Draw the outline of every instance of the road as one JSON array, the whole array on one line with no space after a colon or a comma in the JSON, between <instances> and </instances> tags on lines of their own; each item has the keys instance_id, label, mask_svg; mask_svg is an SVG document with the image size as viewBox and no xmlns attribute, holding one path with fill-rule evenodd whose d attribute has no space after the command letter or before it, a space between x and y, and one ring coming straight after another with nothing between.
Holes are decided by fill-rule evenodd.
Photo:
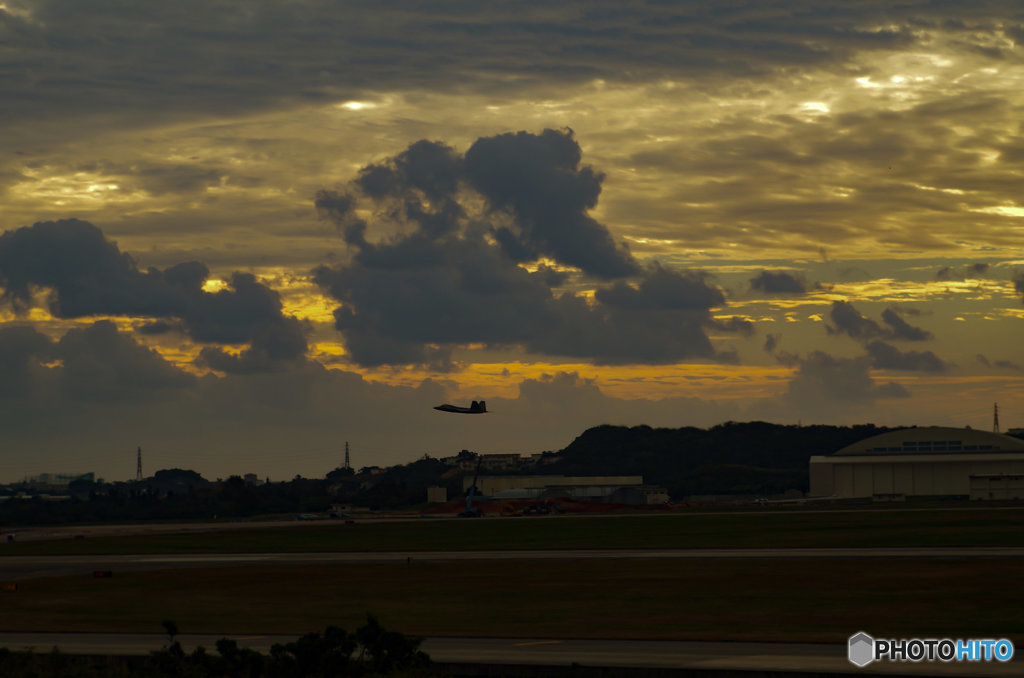
<instances>
[{"instance_id":1,"label":"road","mask_svg":"<svg viewBox=\"0 0 1024 678\"><path fill-rule=\"evenodd\" d=\"M234 567L248 565L287 565L477 561L597 560L654 559L857 558L900 558L923 559L946 558L1024 558L1024 547L920 547L916 548L776 548L754 549L595 549L567 550L423 551L307 553L197 554L15 556L0 557L0 580L11 581L44 577L86 574L96 570L135 571L190 567Z\"/></svg>"},{"instance_id":2,"label":"road","mask_svg":"<svg viewBox=\"0 0 1024 678\"><path fill-rule=\"evenodd\" d=\"M933 663L878 663L859 670L847 661L845 645L769 643L520 639L480 638L427 638L420 647L437 663L503 664L568 666L574 663L586 666L726 670L747 670L881 674L959 676L1015 676L1021 673L1019 662ZM45 653L56 647L67 654L144 655L167 644L167 636L153 634L68 633L0 633L0 646L15 650L29 649ZM240 646L267 653L273 644L291 642L296 636L231 635ZM221 635L177 635L186 653L201 645L212 651Z\"/></svg>"}]
</instances>

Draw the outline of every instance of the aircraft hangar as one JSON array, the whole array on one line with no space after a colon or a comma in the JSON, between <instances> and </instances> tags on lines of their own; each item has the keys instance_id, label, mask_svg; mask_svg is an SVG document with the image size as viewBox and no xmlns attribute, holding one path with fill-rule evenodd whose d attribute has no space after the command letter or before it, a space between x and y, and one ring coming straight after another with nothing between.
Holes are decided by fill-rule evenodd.
<instances>
[{"instance_id":1,"label":"aircraft hangar","mask_svg":"<svg viewBox=\"0 0 1024 678\"><path fill-rule=\"evenodd\" d=\"M1001 434L967 428L935 427L914 427L889 432L860 441L827 456L812 456L810 460L810 496L848 498L870 497L896 499L909 496L976 496L971 484L977 486L980 479L1024 474L1024 440Z\"/></svg>"}]
</instances>

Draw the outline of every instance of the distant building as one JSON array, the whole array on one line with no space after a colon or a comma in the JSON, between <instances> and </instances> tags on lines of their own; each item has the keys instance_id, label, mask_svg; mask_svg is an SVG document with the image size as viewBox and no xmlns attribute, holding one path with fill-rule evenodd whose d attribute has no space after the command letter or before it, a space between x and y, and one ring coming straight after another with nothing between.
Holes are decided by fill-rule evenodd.
<instances>
[{"instance_id":1,"label":"distant building","mask_svg":"<svg viewBox=\"0 0 1024 678\"><path fill-rule=\"evenodd\" d=\"M531 476L481 476L477 483L478 492L483 496L498 499L541 499L567 497L584 500L631 504L659 504L667 502L669 498L666 490L660 487L644 485L642 476L582 476L535 475ZM466 475L463 479L463 486L466 491L472 483L472 477Z\"/></svg>"},{"instance_id":2,"label":"distant building","mask_svg":"<svg viewBox=\"0 0 1024 678\"><path fill-rule=\"evenodd\" d=\"M442 504L447 502L447 488L443 487L427 487L427 503L435 503Z\"/></svg>"},{"instance_id":3,"label":"distant building","mask_svg":"<svg viewBox=\"0 0 1024 678\"><path fill-rule=\"evenodd\" d=\"M980 430L943 427L915 427L881 434L855 443L827 456L813 456L810 460L810 496L848 498L878 497L892 500L900 497L930 495L955 496L974 496L975 492L990 492L981 488L982 477L1024 475L1024 440L1005 435Z\"/></svg>"},{"instance_id":4,"label":"distant building","mask_svg":"<svg viewBox=\"0 0 1024 678\"><path fill-rule=\"evenodd\" d=\"M58 473L43 473L35 476L25 477L23 484L27 487L38 490L66 490L71 483L75 481L82 480L92 482L96 481L94 472L80 474Z\"/></svg>"},{"instance_id":5,"label":"distant building","mask_svg":"<svg viewBox=\"0 0 1024 678\"><path fill-rule=\"evenodd\" d=\"M473 473L478 467L483 471L511 471L531 467L535 462L532 456L526 456L515 453L497 453L495 454L485 454L469 456L461 455L443 458L442 462L466 472Z\"/></svg>"}]
</instances>

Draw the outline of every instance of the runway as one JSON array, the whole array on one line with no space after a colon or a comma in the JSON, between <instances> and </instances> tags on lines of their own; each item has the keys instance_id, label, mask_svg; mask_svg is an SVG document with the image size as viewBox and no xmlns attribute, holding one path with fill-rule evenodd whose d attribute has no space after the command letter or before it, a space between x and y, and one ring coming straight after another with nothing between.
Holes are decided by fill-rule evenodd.
<instances>
[{"instance_id":1,"label":"runway","mask_svg":"<svg viewBox=\"0 0 1024 678\"><path fill-rule=\"evenodd\" d=\"M1005 663L991 662L957 663L926 662L878 663L859 669L847 662L845 645L777 643L642 641L505 638L427 638L420 647L437 663L501 665L523 665L615 667L708 670L757 670L761 671L960 676L1020 676L1020 665L1014 661ZM31 649L36 652L47 652L55 647L68 654L144 655L167 644L168 636L154 634L68 633L0 633L0 646L15 650ZM294 641L294 636L228 635L242 646L267 654L273 644ZM217 640L225 636L183 634L176 637L187 653L201 645L213 652Z\"/></svg>"},{"instance_id":2,"label":"runway","mask_svg":"<svg viewBox=\"0 0 1024 678\"><path fill-rule=\"evenodd\" d=\"M21 556L0 556L0 580L11 581L54 576L71 576L91 573L96 570L135 571L193 567L235 567L249 565L287 565L477 561L534 561L683 559L885 558L930 559L941 558L1024 558L1024 547L916 547L912 548L805 548L753 549L605 549L557 550L445 551L347 552L323 553L184 554Z\"/></svg>"},{"instance_id":3,"label":"runway","mask_svg":"<svg viewBox=\"0 0 1024 678\"><path fill-rule=\"evenodd\" d=\"M287 528L304 528L339 524L336 520L300 521L293 519L271 519L260 518L203 522L188 522L44 526L2 526L2 534L15 534L18 542L70 539L76 537L101 537L224 532ZM529 516L509 517L490 514L485 515L484 520L491 521L512 520L518 522L534 520L586 520L608 518L642 519L672 515L682 518L720 517L745 518L764 515L801 516L813 514L888 513L1017 511L1024 510L1024 506L970 506L915 508L895 508L888 506L883 508L866 508L778 510L761 507L756 510L720 511L687 510L668 513L660 512L569 514L554 516ZM442 522L459 520L452 515L396 514L367 513L352 515L359 524L383 524L405 522Z\"/></svg>"}]
</instances>

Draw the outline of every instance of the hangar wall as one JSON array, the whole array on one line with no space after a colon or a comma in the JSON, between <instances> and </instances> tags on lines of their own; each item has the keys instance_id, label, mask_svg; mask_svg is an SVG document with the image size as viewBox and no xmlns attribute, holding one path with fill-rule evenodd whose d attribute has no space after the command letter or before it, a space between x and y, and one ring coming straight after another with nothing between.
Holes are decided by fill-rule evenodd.
<instances>
[{"instance_id":1,"label":"hangar wall","mask_svg":"<svg viewBox=\"0 0 1024 678\"><path fill-rule=\"evenodd\" d=\"M968 496L971 492L970 475L999 474L1024 474L1024 454L1014 453L1002 454L865 456L815 456L810 459L810 496L852 498L871 497L875 495L901 494L907 496L934 495L959 495Z\"/></svg>"}]
</instances>

